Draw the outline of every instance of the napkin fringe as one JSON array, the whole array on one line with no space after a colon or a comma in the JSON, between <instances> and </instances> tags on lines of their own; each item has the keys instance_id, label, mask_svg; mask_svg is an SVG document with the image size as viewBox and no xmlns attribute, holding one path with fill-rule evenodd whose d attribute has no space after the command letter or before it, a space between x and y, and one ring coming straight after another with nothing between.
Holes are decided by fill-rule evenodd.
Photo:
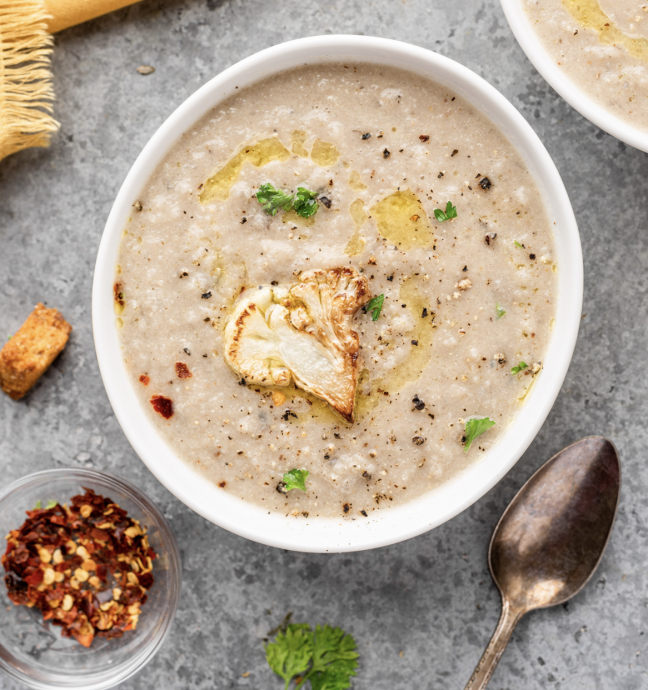
<instances>
[{"instance_id":1,"label":"napkin fringe","mask_svg":"<svg viewBox=\"0 0 648 690\"><path fill-rule=\"evenodd\" d=\"M59 129L59 124L52 116L54 95L50 66L53 41L47 30L48 15L41 0L0 0L0 160L13 153L32 146L45 147L49 145L51 134Z\"/></svg>"}]
</instances>

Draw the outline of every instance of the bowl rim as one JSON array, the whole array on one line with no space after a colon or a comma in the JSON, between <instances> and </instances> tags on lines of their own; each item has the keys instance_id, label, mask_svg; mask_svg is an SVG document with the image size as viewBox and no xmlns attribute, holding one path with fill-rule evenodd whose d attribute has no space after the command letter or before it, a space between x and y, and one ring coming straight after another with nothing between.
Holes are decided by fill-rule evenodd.
<instances>
[{"instance_id":1,"label":"bowl rim","mask_svg":"<svg viewBox=\"0 0 648 690\"><path fill-rule=\"evenodd\" d=\"M308 552L350 552L384 546L412 538L449 520L484 495L510 470L533 440L548 415L566 375L576 341L581 315L583 288L582 254L576 221L562 180L546 149L528 123L505 97L478 75L453 60L422 48L390 39L348 35L301 38L260 51L221 72L194 93L173 112L147 143L129 172L115 200L100 243L94 275L92 305L95 345L102 378L116 417L134 449L160 482L195 512L223 528L254 541L284 549ZM545 360L553 365L539 376L528 400L500 441L465 469L439 487L399 507L377 511L363 521L328 518L298 520L263 509L220 490L177 457L162 440L135 395L122 358L115 319L112 294L120 238L134 202L153 170L183 133L240 85L254 84L263 76L306 63L312 64L349 60L398 66L430 78L464 97L502 130L527 163L545 199L548 217L555 223L559 263L568 270L558 271L560 297L557 301L556 325Z\"/></svg>"},{"instance_id":2,"label":"bowl rim","mask_svg":"<svg viewBox=\"0 0 648 690\"><path fill-rule=\"evenodd\" d=\"M561 69L545 47L534 29L523 6L524 0L499 0L509 25L518 43L535 68L550 86L569 104L585 118L612 136L641 151L648 152L648 132L640 129L607 110L597 102Z\"/></svg>"},{"instance_id":3,"label":"bowl rim","mask_svg":"<svg viewBox=\"0 0 648 690\"><path fill-rule=\"evenodd\" d=\"M147 645L136 654L127 658L124 662L112 666L110 670L97 677L75 677L71 683L68 676L57 672L56 678L42 680L33 677L0 654L0 669L12 678L21 682L30 687L45 690L53 688L62 688L92 690L105 690L123 682L141 670L156 654L166 639L171 628L178 606L181 592L182 574L181 560L176 538L168 522L154 502L141 490L124 479L109 473L93 469L72 467L61 467L34 472L19 478L0 490L0 506L6 497L33 484L38 480L73 479L76 474L81 482L87 480L111 485L133 502L143 504L153 517L156 525L167 539L169 569L172 573L171 595L169 605L163 608L163 624L156 632ZM14 654L8 651L8 657L14 658ZM0 642L0 649L4 647Z\"/></svg>"}]
</instances>

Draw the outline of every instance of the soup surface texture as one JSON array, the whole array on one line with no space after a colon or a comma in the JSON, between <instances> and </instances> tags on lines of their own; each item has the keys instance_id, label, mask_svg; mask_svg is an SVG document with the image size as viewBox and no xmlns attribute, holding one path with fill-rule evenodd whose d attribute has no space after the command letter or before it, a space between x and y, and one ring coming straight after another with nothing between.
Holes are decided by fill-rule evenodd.
<instances>
[{"instance_id":1,"label":"soup surface texture","mask_svg":"<svg viewBox=\"0 0 648 690\"><path fill-rule=\"evenodd\" d=\"M535 31L554 60L576 85L607 110L638 128L648 131L648 3L632 0L520 0L526 9Z\"/></svg>"},{"instance_id":2,"label":"soup surface texture","mask_svg":"<svg viewBox=\"0 0 648 690\"><path fill-rule=\"evenodd\" d=\"M123 234L115 279L115 306L125 362L142 405L177 455L226 492L298 519L339 516L359 520L419 496L478 460L500 438L519 410L542 366L555 313L557 273L552 226L531 174L503 133L468 103L444 87L413 74L384 66L331 63L304 67L269 78L225 100L182 136L143 187ZM358 272L374 298L383 295L382 310L358 311L351 324L359 339L354 422L345 422L321 399L291 384L263 386L246 383L224 360L224 331L235 302L243 289L277 290L297 284L311 272L338 268ZM318 212L306 219L291 210L268 214L254 195L267 183L291 193L300 186L318 192ZM496 423L465 448L465 425L469 419L488 417ZM307 469L306 492L281 485L283 474L295 469Z\"/></svg>"}]
</instances>

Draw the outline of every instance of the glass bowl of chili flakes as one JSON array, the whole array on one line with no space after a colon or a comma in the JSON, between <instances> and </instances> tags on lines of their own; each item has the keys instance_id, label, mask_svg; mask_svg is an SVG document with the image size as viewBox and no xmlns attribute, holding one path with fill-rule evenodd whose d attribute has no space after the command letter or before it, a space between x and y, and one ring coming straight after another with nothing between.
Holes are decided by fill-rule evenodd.
<instances>
[{"instance_id":1,"label":"glass bowl of chili flakes","mask_svg":"<svg viewBox=\"0 0 648 690\"><path fill-rule=\"evenodd\" d=\"M5 610L0 618L0 667L11 677L35 688L79 688L97 690L113 687L141 669L159 649L168 632L177 607L181 584L181 565L176 540L164 517L152 502L137 489L117 477L92 470L65 468L35 473L18 480L0 492L0 530L8 543L2 560L0 594Z\"/></svg>"}]
</instances>

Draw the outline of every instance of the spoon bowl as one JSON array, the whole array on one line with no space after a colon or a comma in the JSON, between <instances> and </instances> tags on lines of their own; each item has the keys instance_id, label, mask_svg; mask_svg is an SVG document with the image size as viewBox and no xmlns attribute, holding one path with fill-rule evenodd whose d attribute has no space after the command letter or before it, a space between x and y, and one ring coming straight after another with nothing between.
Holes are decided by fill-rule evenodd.
<instances>
[{"instance_id":1,"label":"spoon bowl","mask_svg":"<svg viewBox=\"0 0 648 690\"><path fill-rule=\"evenodd\" d=\"M465 690L483 690L488 683L516 624L524 614L531 610L553 606L566 602L583 588L598 566L611 532L618 504L620 488L620 465L618 455L612 443L603 437L593 436L582 439L562 450L542 466L523 486L500 518L492 537L489 549L489 565L493 579L502 596L502 615L492 639Z\"/></svg>"}]
</instances>

